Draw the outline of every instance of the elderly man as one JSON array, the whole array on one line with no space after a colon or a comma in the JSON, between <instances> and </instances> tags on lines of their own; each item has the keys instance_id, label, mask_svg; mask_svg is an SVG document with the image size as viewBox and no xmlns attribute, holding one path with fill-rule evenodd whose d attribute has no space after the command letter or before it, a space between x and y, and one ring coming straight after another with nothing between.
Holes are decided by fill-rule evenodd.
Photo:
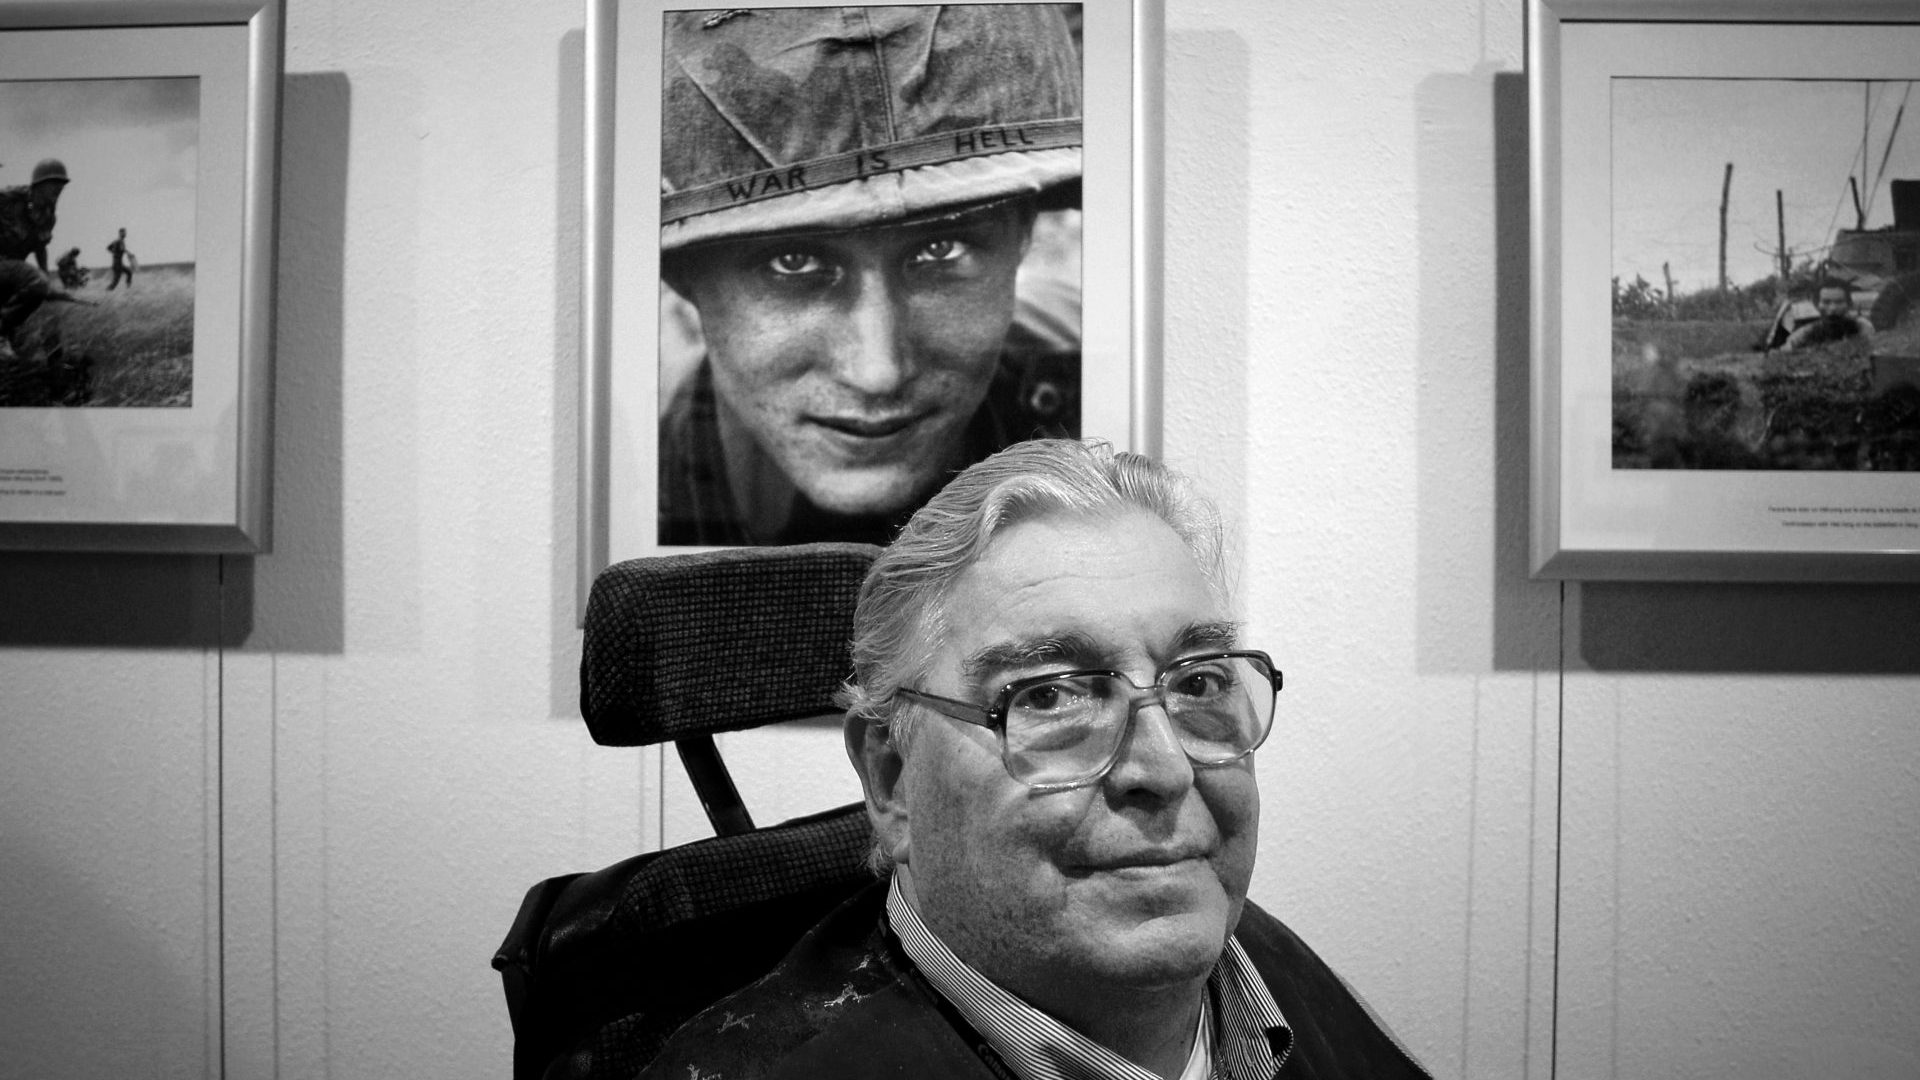
<instances>
[{"instance_id":1,"label":"elderly man","mask_svg":"<svg viewBox=\"0 0 1920 1080\"><path fill-rule=\"evenodd\" d=\"M1159 1078L1422 1077L1426 1075L1323 962L1285 927L1245 899L1256 851L1259 799L1252 754L1270 734L1281 677L1265 653L1246 648L1230 609L1215 513L1183 480L1146 459L1061 439L1022 443L968 469L923 507L868 573L857 610L845 742L864 785L883 880L816 926L769 976L688 1022L643 1075L662 1078L842 1077Z\"/></svg>"},{"instance_id":2,"label":"elderly man","mask_svg":"<svg viewBox=\"0 0 1920 1080\"><path fill-rule=\"evenodd\" d=\"M677 297L697 311L702 352L678 386L665 387L658 462L658 541L663 544L748 545L839 539L883 542L955 470L1017 440L1039 434L1078 435L1079 337L1078 282L1038 284L1027 259L1040 213L1078 206L1081 140L1079 52L1064 4L670 11L665 17L661 221L662 276Z\"/></svg>"}]
</instances>

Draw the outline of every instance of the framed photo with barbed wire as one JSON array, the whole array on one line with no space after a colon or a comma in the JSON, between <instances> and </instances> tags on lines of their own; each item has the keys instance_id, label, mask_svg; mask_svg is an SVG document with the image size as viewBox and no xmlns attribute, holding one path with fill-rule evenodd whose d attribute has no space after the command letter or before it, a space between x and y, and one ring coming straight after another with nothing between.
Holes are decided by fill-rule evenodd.
<instances>
[{"instance_id":1,"label":"framed photo with barbed wire","mask_svg":"<svg viewBox=\"0 0 1920 1080\"><path fill-rule=\"evenodd\" d=\"M1620 0L1532 0L1530 30L1533 251L1533 573L1546 578L1920 580L1920 114L1920 2L1861 0L1790 6L1743 0L1682 0L1656 5Z\"/></svg>"},{"instance_id":2,"label":"framed photo with barbed wire","mask_svg":"<svg viewBox=\"0 0 1920 1080\"><path fill-rule=\"evenodd\" d=\"M580 595L608 562L665 551L832 541L882 542L955 471L1015 441L1038 436L1100 436L1123 448L1153 450L1158 437L1157 302L1157 0L932 4L772 2L749 8L689 9L661 0L594 0L589 20Z\"/></svg>"},{"instance_id":3,"label":"framed photo with barbed wire","mask_svg":"<svg viewBox=\"0 0 1920 1080\"><path fill-rule=\"evenodd\" d=\"M93 2L0 1L0 547L74 550L262 552L269 544L272 281L282 23L279 0L196 0Z\"/></svg>"}]
</instances>

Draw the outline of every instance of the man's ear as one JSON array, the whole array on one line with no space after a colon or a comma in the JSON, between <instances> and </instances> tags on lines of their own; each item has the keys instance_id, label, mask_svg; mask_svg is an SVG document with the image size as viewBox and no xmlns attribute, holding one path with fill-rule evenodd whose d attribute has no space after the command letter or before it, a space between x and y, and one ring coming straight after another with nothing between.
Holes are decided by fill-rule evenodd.
<instances>
[{"instance_id":1,"label":"man's ear","mask_svg":"<svg viewBox=\"0 0 1920 1080\"><path fill-rule=\"evenodd\" d=\"M904 773L905 762L890 729L850 713L844 723L843 733L848 756L861 781L869 816L877 844L896 863L910 862L910 817Z\"/></svg>"}]
</instances>

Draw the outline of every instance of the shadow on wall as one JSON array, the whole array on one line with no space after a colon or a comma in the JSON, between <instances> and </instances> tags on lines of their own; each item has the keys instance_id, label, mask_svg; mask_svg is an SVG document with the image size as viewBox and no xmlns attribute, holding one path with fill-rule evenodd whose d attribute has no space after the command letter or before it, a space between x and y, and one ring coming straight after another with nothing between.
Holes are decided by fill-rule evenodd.
<instances>
[{"instance_id":1,"label":"shadow on wall","mask_svg":"<svg viewBox=\"0 0 1920 1080\"><path fill-rule=\"evenodd\" d=\"M344 649L343 512L343 262L352 89L344 73L320 72L287 76L283 104L276 349L275 462L275 551L259 560L256 588L259 635L248 643L252 648L335 655Z\"/></svg>"},{"instance_id":2,"label":"shadow on wall","mask_svg":"<svg viewBox=\"0 0 1920 1080\"><path fill-rule=\"evenodd\" d=\"M1577 636L1576 653L1589 668L1601 671L1814 674L1920 674L1920 587L1909 585L1623 582L1588 582L1569 588L1569 627Z\"/></svg>"},{"instance_id":3,"label":"shadow on wall","mask_svg":"<svg viewBox=\"0 0 1920 1080\"><path fill-rule=\"evenodd\" d=\"M204 648L236 645L251 631L253 558L238 556L95 553L42 553L8 552L0 557L0 645Z\"/></svg>"},{"instance_id":4,"label":"shadow on wall","mask_svg":"<svg viewBox=\"0 0 1920 1080\"><path fill-rule=\"evenodd\" d=\"M1184 443L1184 456L1171 462L1191 472L1228 515L1230 548L1250 559L1248 475L1255 467L1206 468L1208 461L1244 462L1250 450L1250 417L1255 404L1248 393L1217 390L1249 386L1249 283L1253 108L1250 104L1253 75L1248 43L1238 32L1185 28L1166 31L1163 114L1164 150L1157 160L1163 214L1162 429Z\"/></svg>"},{"instance_id":5,"label":"shadow on wall","mask_svg":"<svg viewBox=\"0 0 1920 1080\"><path fill-rule=\"evenodd\" d=\"M152 918L121 898L103 894L101 882L75 870L72 859L38 850L18 836L0 841L0 910L7 913L8 933L0 951L13 992L6 994L6 1022L0 1025L0 1058L12 1076L113 1076L155 1073L204 1074L208 1017L205 988L198 978L207 960L193 934L177 934L161 945Z\"/></svg>"},{"instance_id":6,"label":"shadow on wall","mask_svg":"<svg viewBox=\"0 0 1920 1080\"><path fill-rule=\"evenodd\" d=\"M1419 221L1419 604L1422 670L1480 671L1490 662L1496 671L1542 671L1557 668L1558 588L1528 579L1529 361L1528 312L1528 167L1526 82L1523 74L1482 69L1466 74L1433 76L1420 82L1417 106ZM1461 499L1478 497L1490 469L1492 498L1482 525L1471 531L1458 530ZM1482 556L1491 541L1491 594L1460 586L1485 580L1461 565ZM1491 643L1457 629L1473 626L1491 604ZM1486 264L1477 249L1492 233L1492 281L1467 271ZM1491 322L1492 361L1481 352ZM1487 199L1485 165L1491 164L1492 200ZM1490 439L1482 412L1491 399Z\"/></svg>"},{"instance_id":7,"label":"shadow on wall","mask_svg":"<svg viewBox=\"0 0 1920 1080\"><path fill-rule=\"evenodd\" d=\"M577 584L580 549L578 523L581 434L582 325L580 316L585 180L584 116L585 108L584 31L574 30L560 38L556 63L559 85L555 122L555 250L553 371L552 500L551 640L556 643L550 659L550 716L565 720L579 720L578 676L581 653L580 618L586 599Z\"/></svg>"},{"instance_id":8,"label":"shadow on wall","mask_svg":"<svg viewBox=\"0 0 1920 1080\"><path fill-rule=\"evenodd\" d=\"M1547 668L1559 666L1552 628L1563 617L1555 584L1529 582L1528 456L1530 417L1528 139L1527 83L1523 73L1503 72L1493 76L1493 92L1496 271L1494 316L1495 368L1494 660L1496 668ZM1543 619L1543 604L1553 614Z\"/></svg>"},{"instance_id":9,"label":"shadow on wall","mask_svg":"<svg viewBox=\"0 0 1920 1080\"><path fill-rule=\"evenodd\" d=\"M275 349L274 484L274 552L269 556L67 553L0 553L0 645L223 648L250 642L258 611L286 610L270 642L252 644L284 650L335 654L343 648L341 428L342 374L341 294L349 99L347 79L341 73L291 74L284 80Z\"/></svg>"}]
</instances>

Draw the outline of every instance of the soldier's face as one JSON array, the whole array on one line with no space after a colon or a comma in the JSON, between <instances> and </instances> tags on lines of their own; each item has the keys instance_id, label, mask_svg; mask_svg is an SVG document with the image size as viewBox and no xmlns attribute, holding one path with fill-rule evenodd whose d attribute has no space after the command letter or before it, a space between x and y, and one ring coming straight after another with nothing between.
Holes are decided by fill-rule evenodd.
<instances>
[{"instance_id":1,"label":"soldier's face","mask_svg":"<svg viewBox=\"0 0 1920 1080\"><path fill-rule=\"evenodd\" d=\"M1834 317L1847 313L1852 307L1849 291L1839 288L1823 288L1819 291L1816 303L1817 308L1823 316Z\"/></svg>"},{"instance_id":2,"label":"soldier's face","mask_svg":"<svg viewBox=\"0 0 1920 1080\"><path fill-rule=\"evenodd\" d=\"M805 496L823 509L842 514L893 514L916 503L958 465L966 428L988 391L1013 315L1015 274L1028 246L1033 217L1029 207L1005 204L939 220L847 232L750 238L716 244L693 255L675 283L700 311L724 435L741 434Z\"/></svg>"}]
</instances>

